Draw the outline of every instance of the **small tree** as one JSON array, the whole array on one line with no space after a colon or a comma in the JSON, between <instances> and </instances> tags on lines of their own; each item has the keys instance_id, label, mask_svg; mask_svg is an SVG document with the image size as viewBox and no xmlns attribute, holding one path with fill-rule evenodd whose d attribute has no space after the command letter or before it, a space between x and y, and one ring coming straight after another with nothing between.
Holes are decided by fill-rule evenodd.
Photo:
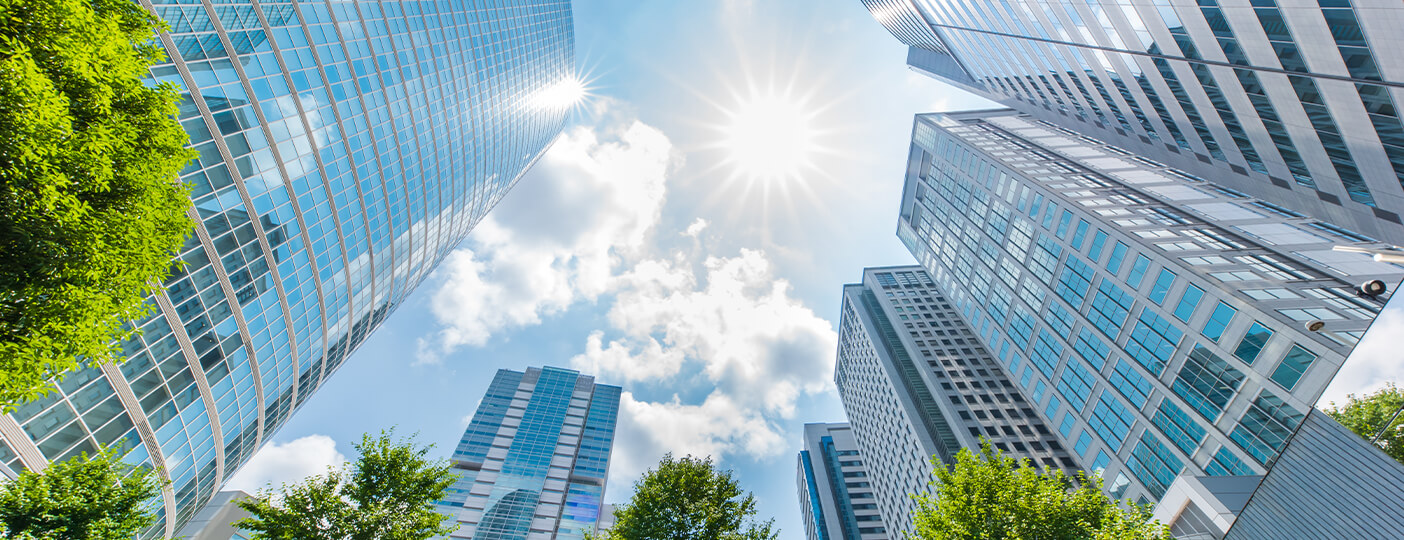
<instances>
[{"instance_id":1,"label":"small tree","mask_svg":"<svg viewBox=\"0 0 1404 540\"><path fill-rule=\"evenodd\" d=\"M1404 405L1404 391L1390 383L1385 388L1359 399L1355 394L1347 395L1348 402L1339 408L1333 402L1330 409L1324 411L1338 422L1367 440L1375 439L1378 434L1377 446L1382 446L1383 451L1396 460L1404 464L1404 415L1395 416Z\"/></svg>"},{"instance_id":2,"label":"small tree","mask_svg":"<svg viewBox=\"0 0 1404 540\"><path fill-rule=\"evenodd\" d=\"M1019 461L996 452L986 441L978 454L962 448L953 467L937 463L931 493L913 495L919 506L912 516L917 538L927 540L964 539L1077 539L1157 540L1170 538L1167 528L1151 520L1149 508L1132 505L1125 509L1104 494L1100 477L1079 476L1075 485L1061 470L1038 469L1028 460Z\"/></svg>"},{"instance_id":3,"label":"small tree","mask_svg":"<svg viewBox=\"0 0 1404 540\"><path fill-rule=\"evenodd\" d=\"M178 173L194 154L183 147L189 139L174 117L179 96L174 85L146 86L140 79L164 53L150 41L160 22L131 0L0 0L0 413L51 391L50 380L78 366L80 359L105 363L118 360L114 342L128 335L122 323L150 312L143 299L168 275L173 257L194 225L185 212L191 205L187 188L178 181Z\"/></svg>"},{"instance_id":4,"label":"small tree","mask_svg":"<svg viewBox=\"0 0 1404 540\"><path fill-rule=\"evenodd\" d=\"M754 519L756 512L754 495L742 490L730 471L717 471L710 457L700 459L689 456L676 460L669 454L664 457L656 469L647 471L634 485L635 491L629 503L615 509L615 526L604 535L605 540L770 540L776 538L778 531L772 531L773 519L759 524Z\"/></svg>"},{"instance_id":5,"label":"small tree","mask_svg":"<svg viewBox=\"0 0 1404 540\"><path fill-rule=\"evenodd\" d=\"M91 457L86 454L51 464L42 474L25 471L17 479L0 487L0 538L13 538L19 540L129 540L153 524L156 520L150 501L159 494L158 478L150 468L135 468L120 461L117 453L108 448Z\"/></svg>"},{"instance_id":6,"label":"small tree","mask_svg":"<svg viewBox=\"0 0 1404 540\"><path fill-rule=\"evenodd\" d=\"M253 514L234 525L253 532L255 539L340 540L420 540L453 532L457 525L443 525L445 516L434 511L434 503L455 480L447 461L431 461L425 457L433 445L417 448L412 440L398 441L392 439L392 433L383 431L377 436L365 435L356 448L360 455L348 471L343 468L333 468L325 475L312 477L302 483L284 487L279 491L261 491L257 497L238 502L239 506Z\"/></svg>"}]
</instances>

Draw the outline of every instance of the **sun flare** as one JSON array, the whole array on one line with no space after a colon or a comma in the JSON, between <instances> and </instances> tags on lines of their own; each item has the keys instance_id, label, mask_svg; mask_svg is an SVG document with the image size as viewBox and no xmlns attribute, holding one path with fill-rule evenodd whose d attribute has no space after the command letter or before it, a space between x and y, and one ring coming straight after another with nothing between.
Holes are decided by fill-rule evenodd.
<instances>
[{"instance_id":1,"label":"sun flare","mask_svg":"<svg viewBox=\"0 0 1404 540\"><path fill-rule=\"evenodd\" d=\"M740 174L754 179L769 180L784 179L797 176L812 165L811 157L815 150L815 132L812 115L802 100L786 95L772 93L750 96L729 112L724 141L728 161L732 163Z\"/></svg>"}]
</instances>

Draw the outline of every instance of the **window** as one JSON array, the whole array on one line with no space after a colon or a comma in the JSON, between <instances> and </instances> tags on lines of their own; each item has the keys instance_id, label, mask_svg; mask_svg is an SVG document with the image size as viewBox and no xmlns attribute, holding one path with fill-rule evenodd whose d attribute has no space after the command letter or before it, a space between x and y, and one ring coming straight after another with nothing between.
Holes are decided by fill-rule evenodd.
<instances>
[{"instance_id":1,"label":"window","mask_svg":"<svg viewBox=\"0 0 1404 540\"><path fill-rule=\"evenodd\" d=\"M1032 362L1044 376L1051 378L1058 364L1063 352L1063 346L1045 329L1040 329L1038 338L1034 345L1030 358Z\"/></svg>"},{"instance_id":2,"label":"window","mask_svg":"<svg viewBox=\"0 0 1404 540\"><path fill-rule=\"evenodd\" d=\"M1236 314L1236 310L1224 302L1220 301L1202 330L1202 335L1211 340L1217 343L1221 336Z\"/></svg>"},{"instance_id":3,"label":"window","mask_svg":"<svg viewBox=\"0 0 1404 540\"><path fill-rule=\"evenodd\" d=\"M1040 380L1037 383L1034 390L1031 395L1032 401L1035 403L1040 402L1046 390L1047 386L1044 382ZM1025 374L1028 374L1027 370Z\"/></svg>"},{"instance_id":4,"label":"window","mask_svg":"<svg viewBox=\"0 0 1404 540\"><path fill-rule=\"evenodd\" d=\"M1271 375L1272 380L1288 390L1292 390L1303 374L1318 357L1314 354L1294 343L1291 349Z\"/></svg>"},{"instance_id":5,"label":"window","mask_svg":"<svg viewBox=\"0 0 1404 540\"><path fill-rule=\"evenodd\" d=\"M1110 384L1139 409L1145 405L1152 385L1134 369L1132 365L1119 358L1109 379Z\"/></svg>"},{"instance_id":6,"label":"window","mask_svg":"<svg viewBox=\"0 0 1404 540\"><path fill-rule=\"evenodd\" d=\"M1162 305L1175 279L1175 274L1168 269L1162 268L1152 287L1148 296L1150 300L1158 305Z\"/></svg>"},{"instance_id":7,"label":"window","mask_svg":"<svg viewBox=\"0 0 1404 540\"><path fill-rule=\"evenodd\" d=\"M1205 468L1206 472L1212 476L1224 476L1255 475L1254 471L1227 447L1221 447L1216 453L1211 461Z\"/></svg>"},{"instance_id":8,"label":"window","mask_svg":"<svg viewBox=\"0 0 1404 540\"><path fill-rule=\"evenodd\" d=\"M1075 256L1070 255L1066 261L1057 283L1056 283L1053 291L1076 309L1080 308L1089 289L1091 280L1094 276L1094 270Z\"/></svg>"},{"instance_id":9,"label":"window","mask_svg":"<svg viewBox=\"0 0 1404 540\"><path fill-rule=\"evenodd\" d=\"M1183 333L1148 308L1142 311L1126 345L1125 350L1144 367L1154 375L1158 377L1169 361L1178 343L1183 337Z\"/></svg>"},{"instance_id":10,"label":"window","mask_svg":"<svg viewBox=\"0 0 1404 540\"><path fill-rule=\"evenodd\" d=\"M1196 344L1187 357L1185 363L1172 386L1172 391L1183 399L1210 422L1216 421L1243 381L1244 375L1224 360L1215 355L1203 346Z\"/></svg>"},{"instance_id":11,"label":"window","mask_svg":"<svg viewBox=\"0 0 1404 540\"><path fill-rule=\"evenodd\" d=\"M1157 499L1163 497L1170 484L1183 468L1183 462L1178 458L1148 430L1143 432L1127 463L1128 468Z\"/></svg>"},{"instance_id":12,"label":"window","mask_svg":"<svg viewBox=\"0 0 1404 540\"><path fill-rule=\"evenodd\" d=\"M1188 323L1204 294L1203 290L1192 284L1188 284L1180 300L1173 313L1175 317L1183 322Z\"/></svg>"},{"instance_id":13,"label":"window","mask_svg":"<svg viewBox=\"0 0 1404 540\"><path fill-rule=\"evenodd\" d=\"M1150 263L1149 259L1143 255L1138 254L1134 263L1131 271L1127 278L1126 283L1133 289L1139 289Z\"/></svg>"},{"instance_id":14,"label":"window","mask_svg":"<svg viewBox=\"0 0 1404 540\"><path fill-rule=\"evenodd\" d=\"M1078 352L1086 361L1095 366L1098 372L1104 367L1109 355L1110 348L1100 339L1093 334L1085 327L1080 329L1077 338L1073 345L1074 350Z\"/></svg>"},{"instance_id":15,"label":"window","mask_svg":"<svg viewBox=\"0 0 1404 540\"><path fill-rule=\"evenodd\" d=\"M1091 261L1095 263L1099 260L1103 248L1108 236L1105 232L1099 229L1095 234L1089 249L1088 256Z\"/></svg>"},{"instance_id":16,"label":"window","mask_svg":"<svg viewBox=\"0 0 1404 540\"><path fill-rule=\"evenodd\" d=\"M1084 456L1090 445L1091 441L1091 436L1087 430L1083 430L1080 434L1074 446L1075 453L1080 456Z\"/></svg>"},{"instance_id":17,"label":"window","mask_svg":"<svg viewBox=\"0 0 1404 540\"><path fill-rule=\"evenodd\" d=\"M1075 250L1080 250L1089 227L1088 221L1080 219L1070 243L1070 246Z\"/></svg>"},{"instance_id":18,"label":"window","mask_svg":"<svg viewBox=\"0 0 1404 540\"><path fill-rule=\"evenodd\" d=\"M1128 247L1123 243L1118 241L1113 248L1111 255L1106 265L1106 269L1113 274L1117 274L1126 254Z\"/></svg>"},{"instance_id":19,"label":"window","mask_svg":"<svg viewBox=\"0 0 1404 540\"><path fill-rule=\"evenodd\" d=\"M1057 386L1059 392L1067 399L1070 406L1075 410L1081 412L1090 398L1090 394L1095 381L1092 373L1088 370L1083 362L1076 358L1071 358L1062 373Z\"/></svg>"},{"instance_id":20,"label":"window","mask_svg":"<svg viewBox=\"0 0 1404 540\"><path fill-rule=\"evenodd\" d=\"M1269 392L1263 391L1245 413L1230 435L1230 439L1246 451L1252 457L1263 465L1269 465L1286 442L1292 432L1301 422L1303 415Z\"/></svg>"},{"instance_id":21,"label":"window","mask_svg":"<svg viewBox=\"0 0 1404 540\"><path fill-rule=\"evenodd\" d=\"M1259 322L1255 321L1238 345L1234 352L1234 356L1250 365L1256 360L1266 343L1273 336L1273 331L1267 328Z\"/></svg>"},{"instance_id":22,"label":"window","mask_svg":"<svg viewBox=\"0 0 1404 540\"><path fill-rule=\"evenodd\" d=\"M1093 473L1100 474L1104 470L1109 463L1110 459L1105 452L1099 451L1097 457L1094 461L1092 467Z\"/></svg>"},{"instance_id":23,"label":"window","mask_svg":"<svg viewBox=\"0 0 1404 540\"><path fill-rule=\"evenodd\" d=\"M1064 414L1064 417L1059 428L1059 433L1065 438L1070 437L1070 434L1074 425L1074 416L1072 413Z\"/></svg>"},{"instance_id":24,"label":"window","mask_svg":"<svg viewBox=\"0 0 1404 540\"><path fill-rule=\"evenodd\" d=\"M1087 315L1088 320L1109 338L1115 339L1119 334L1122 327L1125 322L1133 303L1132 297L1121 289L1110 279L1103 279L1099 285L1098 292Z\"/></svg>"},{"instance_id":25,"label":"window","mask_svg":"<svg viewBox=\"0 0 1404 540\"><path fill-rule=\"evenodd\" d=\"M1134 420L1132 413L1118 400L1109 392L1104 390L1092 412L1092 416L1088 419L1088 423L1105 443L1114 451L1119 451L1129 432L1131 426Z\"/></svg>"},{"instance_id":26,"label":"window","mask_svg":"<svg viewBox=\"0 0 1404 540\"><path fill-rule=\"evenodd\" d=\"M1178 447L1188 455L1192 455L1200 443L1204 440L1206 433L1205 429L1187 415L1185 411L1167 399L1162 401L1152 419L1152 423Z\"/></svg>"},{"instance_id":27,"label":"window","mask_svg":"<svg viewBox=\"0 0 1404 540\"><path fill-rule=\"evenodd\" d=\"M1061 404L1060 400L1055 396L1051 396L1048 404L1044 410L1046 418L1055 418Z\"/></svg>"}]
</instances>

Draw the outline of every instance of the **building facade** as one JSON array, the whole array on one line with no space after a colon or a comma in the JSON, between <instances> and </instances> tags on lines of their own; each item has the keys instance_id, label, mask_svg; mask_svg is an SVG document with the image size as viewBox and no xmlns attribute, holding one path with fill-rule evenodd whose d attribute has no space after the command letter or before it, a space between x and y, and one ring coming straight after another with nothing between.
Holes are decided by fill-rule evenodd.
<instances>
[{"instance_id":1,"label":"building facade","mask_svg":"<svg viewBox=\"0 0 1404 540\"><path fill-rule=\"evenodd\" d=\"M804 443L797 457L797 481L800 504L808 540L882 540L888 538L875 498L867 469L848 423L811 423L804 426Z\"/></svg>"},{"instance_id":2,"label":"building facade","mask_svg":"<svg viewBox=\"0 0 1404 540\"><path fill-rule=\"evenodd\" d=\"M439 503L438 511L460 526L450 537L486 540L582 539L599 522L620 399L620 387L595 383L593 377L570 370L548 367L523 371L498 370L451 459L455 473L461 475Z\"/></svg>"},{"instance_id":3,"label":"building facade","mask_svg":"<svg viewBox=\"0 0 1404 540\"><path fill-rule=\"evenodd\" d=\"M1035 117L1108 142L1274 204L1396 244L1404 244L1404 187L1404 128L1396 108L1404 97L1404 59L1390 53L1404 34L1404 7L1391 0L1324 0L1306 3L1271 0L1149 0L1141 3L1104 0L973 2L942 0L862 0L877 20L912 49L909 61L914 68Z\"/></svg>"},{"instance_id":4,"label":"building facade","mask_svg":"<svg viewBox=\"0 0 1404 540\"><path fill-rule=\"evenodd\" d=\"M975 333L957 314L957 307L942 294L925 269L917 266L865 268L862 283L844 286L835 381L868 477L888 537L896 538L913 532L910 514L917 507L910 494L925 493L933 471L932 457L951 464L962 447L979 450L982 437L1005 454L1075 474L1080 466L1032 407L1049 391L1041 386L1029 400L998 366L994 355L977 340Z\"/></svg>"},{"instance_id":5,"label":"building facade","mask_svg":"<svg viewBox=\"0 0 1404 540\"><path fill-rule=\"evenodd\" d=\"M182 249L179 267L152 301L157 313L134 324L142 335L120 344L127 363L69 373L56 393L0 417L0 471L9 476L113 442L133 449L128 461L157 467L166 481L154 536L171 535L288 419L490 209L562 129L569 108L542 97L574 78L572 14L568 0L473 0L462 2L241 1L210 3L142 0L142 5L169 23L171 29L158 37L170 60L151 69L150 81L175 83L184 94L179 116L199 157L181 175L192 188L197 229Z\"/></svg>"},{"instance_id":6,"label":"building facade","mask_svg":"<svg viewBox=\"0 0 1404 540\"><path fill-rule=\"evenodd\" d=\"M898 233L982 344L998 354L998 365L1032 398L1030 403L1086 469L1102 469L1113 496L1147 502L1158 500L1177 475L1262 475L1380 309L1381 300L1357 296L1353 285L1374 277L1397 284L1404 268L1331 249L1338 244L1373 246L1369 238L1223 187L1109 144L1006 110L916 117ZM1306 327L1313 321L1325 324L1314 332Z\"/></svg>"}]
</instances>

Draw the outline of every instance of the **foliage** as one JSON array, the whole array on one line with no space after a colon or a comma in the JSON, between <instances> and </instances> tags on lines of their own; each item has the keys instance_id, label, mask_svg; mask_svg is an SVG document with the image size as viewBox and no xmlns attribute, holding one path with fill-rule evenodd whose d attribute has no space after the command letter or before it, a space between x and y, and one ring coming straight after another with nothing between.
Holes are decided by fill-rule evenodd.
<instances>
[{"instance_id":1,"label":"foliage","mask_svg":"<svg viewBox=\"0 0 1404 540\"><path fill-rule=\"evenodd\" d=\"M919 506L912 516L917 538L930 540L945 539L1081 539L1112 540L1170 539L1168 528L1150 520L1150 509L1141 506L1122 507L1102 493L1102 479L1079 474L1076 484L1060 470L1037 469L1029 460L1018 461L993 450L986 440L979 454L962 449L953 468L938 463L931 486L936 493L913 495Z\"/></svg>"},{"instance_id":2,"label":"foliage","mask_svg":"<svg viewBox=\"0 0 1404 540\"><path fill-rule=\"evenodd\" d=\"M634 484L635 492L629 503L615 508L615 526L604 535L604 540L770 540L777 537L779 531L772 531L773 519L759 524L754 519L756 512L754 495L742 490L730 471L717 471L710 457L700 459L688 456L676 460L669 454L664 457L656 469L650 470Z\"/></svg>"},{"instance_id":3,"label":"foliage","mask_svg":"<svg viewBox=\"0 0 1404 540\"><path fill-rule=\"evenodd\" d=\"M146 87L140 79L163 54L150 40L160 22L131 0L0 0L0 255L0 413L51 391L50 379L79 366L79 358L105 363L118 360L113 342L130 334L121 324L150 312L142 300L169 271L172 257L194 225L186 214L190 204L187 187L178 182L178 173L194 154L183 147L189 139L174 117L179 96L174 85Z\"/></svg>"},{"instance_id":4,"label":"foliage","mask_svg":"<svg viewBox=\"0 0 1404 540\"><path fill-rule=\"evenodd\" d=\"M425 457L433 446L416 447L412 440L398 441L392 439L392 433L383 431L377 436L365 435L356 448L360 454L349 470L333 468L325 475L315 476L302 483L283 487L278 491L263 491L256 497L238 502L239 506L253 514L235 525L254 532L254 539L339 540L419 540L450 533L457 525L442 525L445 516L434 511L434 503L455 480L447 462L430 460Z\"/></svg>"},{"instance_id":5,"label":"foliage","mask_svg":"<svg viewBox=\"0 0 1404 540\"><path fill-rule=\"evenodd\" d=\"M128 540L154 523L156 519L148 501L159 494L160 485L154 471L148 468L135 468L120 461L118 454L109 448L91 456L86 454L50 464L43 473L24 472L15 480L0 487L0 537L21 540Z\"/></svg>"},{"instance_id":6,"label":"foliage","mask_svg":"<svg viewBox=\"0 0 1404 540\"><path fill-rule=\"evenodd\" d=\"M1368 440L1380 434L1377 443L1391 457L1404 464L1404 415L1400 416L1380 435L1382 428L1404 405L1404 392L1392 383L1377 392L1359 399L1355 394L1348 395L1347 404L1339 407L1332 403L1332 408L1324 411L1347 428Z\"/></svg>"}]
</instances>

